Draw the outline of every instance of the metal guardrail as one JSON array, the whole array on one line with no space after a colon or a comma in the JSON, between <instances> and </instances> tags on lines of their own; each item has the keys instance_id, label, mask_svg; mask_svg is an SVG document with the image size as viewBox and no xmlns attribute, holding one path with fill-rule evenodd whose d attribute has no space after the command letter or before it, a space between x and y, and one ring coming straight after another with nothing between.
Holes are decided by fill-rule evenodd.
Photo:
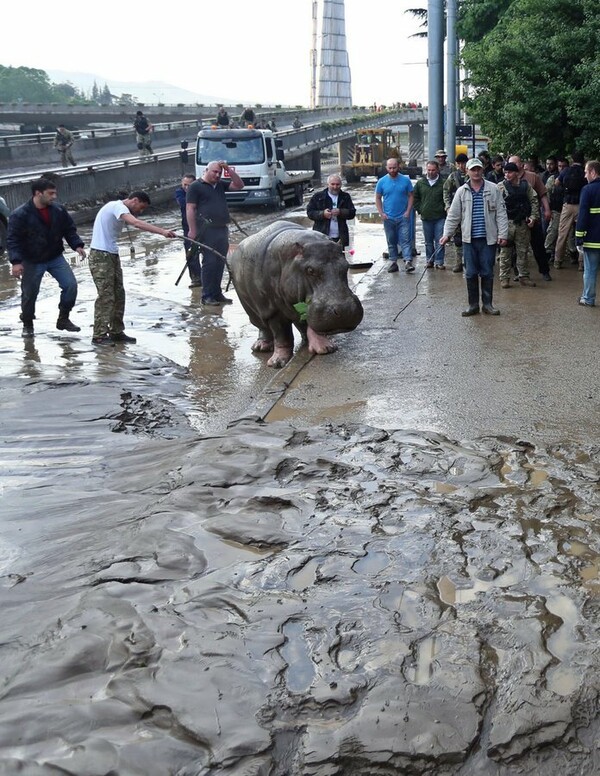
<instances>
[{"instance_id":1,"label":"metal guardrail","mask_svg":"<svg viewBox=\"0 0 600 776\"><path fill-rule=\"evenodd\" d=\"M37 133L0 136L0 144L4 146L23 146L32 145L36 146L46 143L53 143L57 132L41 133ZM135 131L132 124L122 126L101 128L86 130L73 130L72 133L75 139L80 139L110 137L126 135L132 135ZM184 120L154 124L154 131L158 132L189 127L199 127L210 125L210 121L197 119Z\"/></svg>"}]
</instances>

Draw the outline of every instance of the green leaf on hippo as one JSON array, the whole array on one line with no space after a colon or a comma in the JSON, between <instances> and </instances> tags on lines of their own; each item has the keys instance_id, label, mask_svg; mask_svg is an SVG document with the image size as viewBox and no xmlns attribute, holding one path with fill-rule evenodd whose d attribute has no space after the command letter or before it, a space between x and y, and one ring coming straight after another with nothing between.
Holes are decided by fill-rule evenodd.
<instances>
[{"instance_id":1,"label":"green leaf on hippo","mask_svg":"<svg viewBox=\"0 0 600 776\"><path fill-rule=\"evenodd\" d=\"M300 317L300 321L306 321L308 313L308 304L310 303L310 299L304 302L300 302L293 305L294 309L299 313Z\"/></svg>"}]
</instances>

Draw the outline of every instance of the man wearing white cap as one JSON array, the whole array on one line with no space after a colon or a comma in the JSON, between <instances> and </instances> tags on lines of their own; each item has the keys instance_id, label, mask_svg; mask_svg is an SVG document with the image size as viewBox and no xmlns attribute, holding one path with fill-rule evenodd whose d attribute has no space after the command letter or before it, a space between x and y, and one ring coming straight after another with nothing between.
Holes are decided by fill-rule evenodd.
<instances>
[{"instance_id":1,"label":"man wearing white cap","mask_svg":"<svg viewBox=\"0 0 600 776\"><path fill-rule=\"evenodd\" d=\"M507 245L508 229L508 216L502 195L496 185L484 179L482 161L478 158L472 158L467 163L468 181L458 189L447 214L443 235L439 243L444 246L460 226L463 243L463 254L469 307L461 313L464 317L479 314L480 284L482 309L485 314L498 315L500 311L493 307L493 272L497 245L503 247Z\"/></svg>"}]
</instances>

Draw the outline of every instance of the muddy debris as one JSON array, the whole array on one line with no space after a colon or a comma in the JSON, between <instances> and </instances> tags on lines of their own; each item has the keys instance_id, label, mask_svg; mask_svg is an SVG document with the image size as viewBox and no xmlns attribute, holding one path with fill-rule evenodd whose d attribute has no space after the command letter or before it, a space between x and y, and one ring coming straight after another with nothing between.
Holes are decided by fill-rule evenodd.
<instances>
[{"instance_id":1,"label":"muddy debris","mask_svg":"<svg viewBox=\"0 0 600 776\"><path fill-rule=\"evenodd\" d=\"M600 651L597 637L600 609L599 463L597 446L543 448L510 438L457 442L438 434L346 424L297 429L285 423L241 423L220 434L199 438L191 430L175 439L151 419L151 435L126 434L110 455L100 455L77 487L61 491L64 472L47 473L43 485L56 495L41 502L32 487L7 492L3 525L4 558L0 589L3 617L0 773L96 775L233 774L325 776L377 774L575 774L599 772ZM91 446L112 430L106 422L88 431ZM125 403L135 415L136 396L130 393Z\"/></svg>"}]
</instances>

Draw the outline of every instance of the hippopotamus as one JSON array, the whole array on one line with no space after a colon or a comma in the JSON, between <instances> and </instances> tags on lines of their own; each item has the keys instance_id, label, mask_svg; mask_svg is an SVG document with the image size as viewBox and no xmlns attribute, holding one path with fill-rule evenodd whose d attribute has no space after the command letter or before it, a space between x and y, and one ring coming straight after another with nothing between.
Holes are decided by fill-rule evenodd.
<instances>
[{"instance_id":1,"label":"hippopotamus","mask_svg":"<svg viewBox=\"0 0 600 776\"><path fill-rule=\"evenodd\" d=\"M289 221L277 221L241 242L229 260L229 266L235 288L242 304L251 321L259 330L259 335L251 350L257 352L274 352L268 361L270 367L283 367L291 358L294 344L293 325L299 330L311 353L324 354L333 352L338 348L327 335L355 330L362 320L363 310L361 303L348 286L348 264L340 246L322 234Z\"/></svg>"}]
</instances>

